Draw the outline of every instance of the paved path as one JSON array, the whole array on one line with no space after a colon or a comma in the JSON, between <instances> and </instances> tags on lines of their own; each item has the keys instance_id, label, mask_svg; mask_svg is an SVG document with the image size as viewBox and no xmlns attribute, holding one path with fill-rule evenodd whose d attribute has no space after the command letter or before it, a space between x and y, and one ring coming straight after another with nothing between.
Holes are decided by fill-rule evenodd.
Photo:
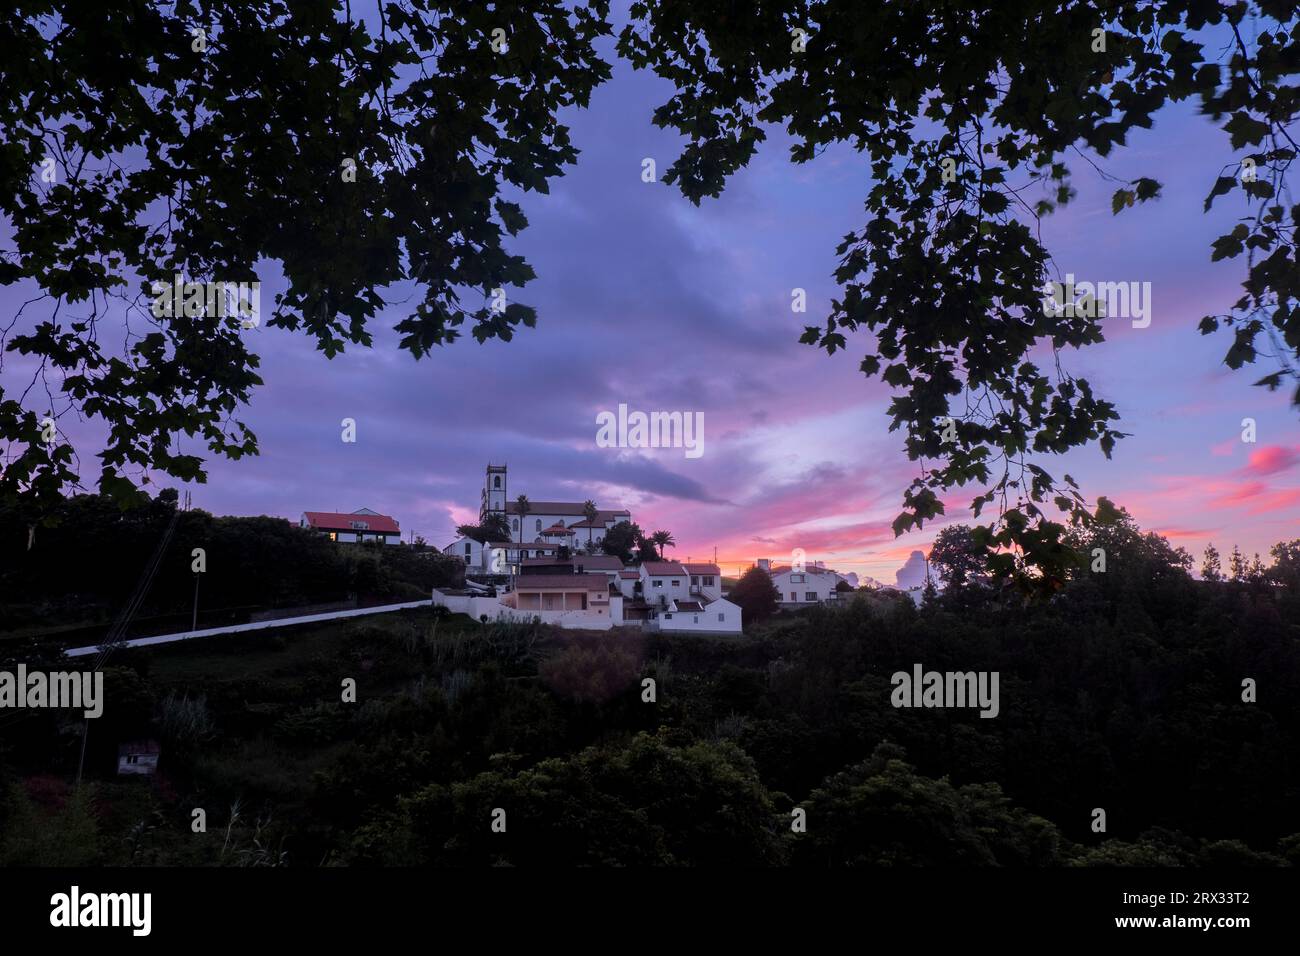
<instances>
[{"instance_id":1,"label":"paved path","mask_svg":"<svg viewBox=\"0 0 1300 956\"><path fill-rule=\"evenodd\" d=\"M345 610L242 624L133 639L123 642L116 646L128 648L148 646L210 636L251 631L390 612L405 609L431 606L430 599L382 606ZM85 656L98 653L102 645L66 649L65 655L71 657Z\"/></svg>"}]
</instances>

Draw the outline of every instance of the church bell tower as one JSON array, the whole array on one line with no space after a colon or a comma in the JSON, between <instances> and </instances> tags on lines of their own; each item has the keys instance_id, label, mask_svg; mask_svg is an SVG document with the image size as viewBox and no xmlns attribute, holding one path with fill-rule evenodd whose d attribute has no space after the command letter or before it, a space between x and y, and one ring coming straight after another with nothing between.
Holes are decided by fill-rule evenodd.
<instances>
[{"instance_id":1,"label":"church bell tower","mask_svg":"<svg viewBox=\"0 0 1300 956\"><path fill-rule=\"evenodd\" d=\"M482 494L480 514L480 524L486 519L488 514L496 512L504 514L506 509L507 495L507 466L487 464L484 488Z\"/></svg>"}]
</instances>

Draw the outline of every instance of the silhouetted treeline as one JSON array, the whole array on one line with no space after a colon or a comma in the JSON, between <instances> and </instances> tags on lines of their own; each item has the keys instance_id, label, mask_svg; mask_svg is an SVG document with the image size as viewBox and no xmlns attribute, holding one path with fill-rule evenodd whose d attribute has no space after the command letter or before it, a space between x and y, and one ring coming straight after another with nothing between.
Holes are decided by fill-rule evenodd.
<instances>
[{"instance_id":1,"label":"silhouetted treeline","mask_svg":"<svg viewBox=\"0 0 1300 956\"><path fill-rule=\"evenodd\" d=\"M274 638L241 636L113 659L105 716L91 728L88 787L79 797L68 787L78 754L77 724L45 714L5 729L0 863L101 862L233 864L491 864L1102 865L1288 865L1300 860L1300 599L1285 579L1214 583L1192 580L1181 555L1129 523L1085 534L1075 545L1106 550L1105 571L1082 568L1049 602L1028 603L976 577L918 610L906 597L859 593L839 607L777 614L758 632L738 639L615 632L583 635L538 625L480 625L430 610L314 627ZM975 708L896 709L890 675L917 665L929 670L999 672L999 713L988 720ZM147 734L163 741L158 785L112 779L116 742ZM357 680L357 703L340 703L340 681ZM195 807L208 813L208 834L189 828ZM504 810L504 834L491 829L496 810Z\"/></svg>"},{"instance_id":2,"label":"silhouetted treeline","mask_svg":"<svg viewBox=\"0 0 1300 956\"><path fill-rule=\"evenodd\" d=\"M252 612L352 599L413 600L428 596L433 585L452 583L461 567L433 552L403 546L341 545L279 517L217 517L199 509L179 513L176 528L136 618L137 630L165 630L179 620L188 628L194 595L193 549L203 548L206 567L199 583L199 609L208 624L245 620ZM91 628L113 620L130 598L177 509L177 493L169 488L140 507L123 511L106 495L82 495L67 500L55 516L56 526L36 528L28 550L29 528L13 511L0 508L0 632L85 625Z\"/></svg>"}]
</instances>

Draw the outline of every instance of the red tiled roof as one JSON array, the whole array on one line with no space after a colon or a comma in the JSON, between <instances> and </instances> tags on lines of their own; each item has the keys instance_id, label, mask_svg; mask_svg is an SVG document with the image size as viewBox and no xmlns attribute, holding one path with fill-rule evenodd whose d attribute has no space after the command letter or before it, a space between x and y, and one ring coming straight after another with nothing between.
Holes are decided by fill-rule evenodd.
<instances>
[{"instance_id":1,"label":"red tiled roof","mask_svg":"<svg viewBox=\"0 0 1300 956\"><path fill-rule=\"evenodd\" d=\"M679 562L660 561L648 561L641 565L649 575L656 576L673 576L671 575L686 576L688 572Z\"/></svg>"},{"instance_id":2,"label":"red tiled roof","mask_svg":"<svg viewBox=\"0 0 1300 956\"><path fill-rule=\"evenodd\" d=\"M540 533L546 535L572 535L575 533L567 528L558 525L554 525Z\"/></svg>"},{"instance_id":3,"label":"red tiled roof","mask_svg":"<svg viewBox=\"0 0 1300 956\"><path fill-rule=\"evenodd\" d=\"M687 563L683 565L692 575L714 575L721 576L721 570L716 564L706 563Z\"/></svg>"},{"instance_id":4,"label":"red tiled roof","mask_svg":"<svg viewBox=\"0 0 1300 956\"><path fill-rule=\"evenodd\" d=\"M353 514L304 511L304 516L311 528L319 530L351 532L356 531L375 533L384 533L401 534L398 524L391 516L367 514ZM355 527L354 524L364 524L364 527Z\"/></svg>"},{"instance_id":5,"label":"red tiled roof","mask_svg":"<svg viewBox=\"0 0 1300 956\"><path fill-rule=\"evenodd\" d=\"M601 555L579 555L574 557L575 564L580 565L589 570L614 571L623 571L623 561L617 556L600 554Z\"/></svg>"},{"instance_id":6,"label":"red tiled roof","mask_svg":"<svg viewBox=\"0 0 1300 956\"><path fill-rule=\"evenodd\" d=\"M639 579L639 573L634 570L621 570L619 573L619 577L625 579Z\"/></svg>"},{"instance_id":7,"label":"red tiled roof","mask_svg":"<svg viewBox=\"0 0 1300 956\"><path fill-rule=\"evenodd\" d=\"M560 515L585 516L585 502L559 502L529 501L529 515ZM617 517L630 516L630 512L625 510L598 510L598 520L606 520ZM518 514L517 501L508 501L506 505L506 513L512 515Z\"/></svg>"},{"instance_id":8,"label":"red tiled roof","mask_svg":"<svg viewBox=\"0 0 1300 956\"><path fill-rule=\"evenodd\" d=\"M583 574L562 574L550 575L540 574L522 575L515 578L514 591L553 590L584 591L606 591L608 579L605 574Z\"/></svg>"}]
</instances>

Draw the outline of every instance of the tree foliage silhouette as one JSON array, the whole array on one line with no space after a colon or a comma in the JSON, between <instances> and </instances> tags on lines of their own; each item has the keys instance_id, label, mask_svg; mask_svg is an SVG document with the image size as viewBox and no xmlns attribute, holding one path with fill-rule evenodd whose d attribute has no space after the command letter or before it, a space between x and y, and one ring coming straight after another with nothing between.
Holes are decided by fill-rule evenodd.
<instances>
[{"instance_id":1,"label":"tree foliage silhouette","mask_svg":"<svg viewBox=\"0 0 1300 956\"><path fill-rule=\"evenodd\" d=\"M1108 156L1168 104L1197 97L1201 111L1222 122L1244 170L1226 170L1214 182L1204 207L1226 193L1243 197L1251 214L1214 245L1211 258L1249 256L1245 293L1225 314L1204 319L1203 333L1226 324L1235 334L1225 360L1234 369L1269 353L1281 367L1256 383L1271 389L1300 382L1300 282L1295 243L1300 206L1282 206L1286 172L1297 151L1290 130L1300 106L1293 80L1300 68L1297 8L1289 2L1034 2L927 4L903 0L787 0L745 5L663 1L634 3L618 42L620 53L672 83L675 91L654 113L655 123L684 135L686 144L663 178L694 202L719 194L729 177L748 163L773 127L792 137L791 161L806 163L832 144L846 143L868 155L873 183L866 196L867 223L838 243L835 278L844 288L822 325L807 326L802 341L835 353L858 331L870 342L860 370L894 387L890 430L903 430L907 455L921 465L894 526L899 535L944 512L942 493L977 484L973 512L997 501L1001 515L988 528L987 547L1016 552L1011 572L1024 587L1054 587L1078 557L1062 546L1063 520L1086 525L1090 514L1071 475L1057 478L1029 458L1096 443L1108 458L1117 439L1117 409L1061 366L1060 353L1103 341L1101 318L1043 308L1045 284L1057 270L1038 235L1038 222L1073 198L1070 160ZM1120 186L1111 205L1115 212L1158 197L1161 183L1146 175ZM1049 347L1050 367L1041 369L1030 353Z\"/></svg>"},{"instance_id":2,"label":"tree foliage silhouette","mask_svg":"<svg viewBox=\"0 0 1300 956\"><path fill-rule=\"evenodd\" d=\"M368 20L354 17L349 3L303 4L258 0L252 3L172 4L62 2L8 8L0 16L0 208L12 229L10 247L0 259L0 283L31 291L0 350L24 356L33 376L25 389L0 392L1 497L24 502L37 514L80 478L75 450L42 421L89 415L108 426L99 488L131 502L132 476L150 468L181 479L203 479L202 450L232 458L257 452L256 437L235 415L261 380L247 331L235 316L153 316L148 306L154 282L254 280L267 260L280 267L287 282L264 324L306 333L329 358L351 345L371 345L370 323L385 304L384 290L415 305L396 325L402 347L418 358L468 331L477 339L510 339L517 327L534 325L534 309L494 294L531 281L534 270L507 245L527 222L506 188L541 191L578 155L557 115L564 106L586 104L593 88L610 75L593 44L608 31L608 0L572 5L553 0L520 0L506 16L486 5L420 0L381 4ZM126 320L125 339L100 329L110 314Z\"/></svg>"}]
</instances>

